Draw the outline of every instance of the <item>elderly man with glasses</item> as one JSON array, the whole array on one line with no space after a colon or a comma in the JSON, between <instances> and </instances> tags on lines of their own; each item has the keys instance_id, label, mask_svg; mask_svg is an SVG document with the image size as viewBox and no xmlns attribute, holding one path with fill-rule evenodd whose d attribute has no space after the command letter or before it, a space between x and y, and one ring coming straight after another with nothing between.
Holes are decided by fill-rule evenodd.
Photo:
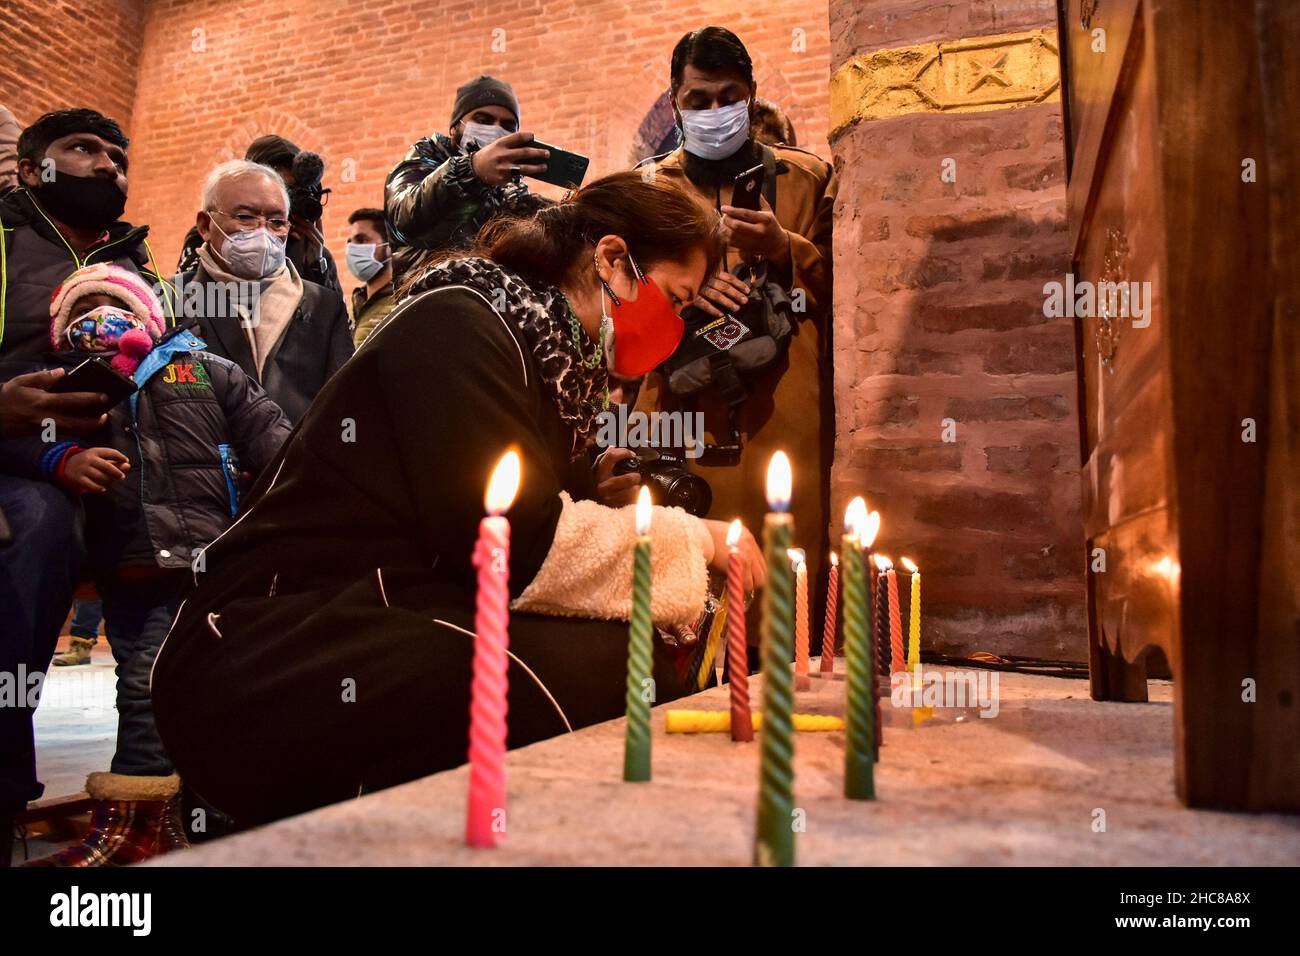
<instances>
[{"instance_id":1,"label":"elderly man with glasses","mask_svg":"<svg viewBox=\"0 0 1300 956\"><path fill-rule=\"evenodd\" d=\"M273 168L245 160L234 160L215 167L204 183L196 227L204 243L198 248L198 265L177 278L177 292L185 322L196 324L209 350L234 362L257 381L295 424L304 415L316 393L353 352L351 324L339 293L302 278L284 251L290 229L289 200L283 180Z\"/></svg>"}]
</instances>

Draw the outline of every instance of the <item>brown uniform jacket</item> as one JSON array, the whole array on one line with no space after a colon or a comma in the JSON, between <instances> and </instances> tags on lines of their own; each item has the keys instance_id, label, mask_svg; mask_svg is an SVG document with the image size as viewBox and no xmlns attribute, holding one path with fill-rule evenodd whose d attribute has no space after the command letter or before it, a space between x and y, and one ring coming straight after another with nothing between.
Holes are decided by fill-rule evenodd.
<instances>
[{"instance_id":1,"label":"brown uniform jacket","mask_svg":"<svg viewBox=\"0 0 1300 956\"><path fill-rule=\"evenodd\" d=\"M828 515L830 466L834 423L830 371L831 237L836 178L831 165L813 153L793 147L773 146L779 166L776 181L776 216L790 235L790 262L770 264L769 277L791 289L803 289L807 302L784 357L755 379L745 380L749 395L736 417L744 448L739 466L690 465L712 485L714 497L709 517L725 520L740 516L750 531L760 536L765 511L765 480L769 458L778 449L785 450L791 459L794 479L792 509L795 521L795 546L806 549L813 612L811 634L814 655L820 647L824 575L829 563ZM711 389L698 398L681 398L668 392L659 373L649 375L636 402L639 410L702 410L708 441L727 441L727 404ZM722 196L696 187L683 173L680 148L656 162L656 173L673 178L713 209L731 200L728 186ZM733 266L740 261L739 250L728 248L726 262ZM757 642L757 631L751 627L752 644Z\"/></svg>"}]
</instances>

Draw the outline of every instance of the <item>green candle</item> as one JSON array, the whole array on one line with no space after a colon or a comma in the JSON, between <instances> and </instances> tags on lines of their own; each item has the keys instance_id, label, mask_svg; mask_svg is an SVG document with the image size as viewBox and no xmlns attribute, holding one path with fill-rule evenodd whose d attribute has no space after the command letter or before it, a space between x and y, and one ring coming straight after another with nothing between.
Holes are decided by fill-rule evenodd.
<instances>
[{"instance_id":1,"label":"green candle","mask_svg":"<svg viewBox=\"0 0 1300 956\"><path fill-rule=\"evenodd\" d=\"M653 658L651 608L651 547L649 535L651 508L648 487L643 484L636 508L637 539L634 554L626 698L626 726L624 780L636 782L651 780L650 703L653 695L651 678Z\"/></svg>"},{"instance_id":2,"label":"green candle","mask_svg":"<svg viewBox=\"0 0 1300 956\"><path fill-rule=\"evenodd\" d=\"M874 539L879 523L878 512L868 516L864 499L857 497L849 504L845 519L846 532L842 544L843 561L841 570L846 672L846 734L845 797L851 799L874 799L874 741L875 735L874 656L871 637L871 625L867 609L866 578L863 561L864 550Z\"/></svg>"},{"instance_id":3,"label":"green candle","mask_svg":"<svg viewBox=\"0 0 1300 956\"><path fill-rule=\"evenodd\" d=\"M768 473L768 502L773 511L765 517L764 543L768 577L763 595L762 636L764 692L764 725L762 731L760 787L755 855L758 865L791 866L795 863L793 768L794 735L793 728L794 677L792 665L794 634L794 573L788 556L793 530L793 518L788 512L792 482L788 457L781 451L773 456Z\"/></svg>"}]
</instances>

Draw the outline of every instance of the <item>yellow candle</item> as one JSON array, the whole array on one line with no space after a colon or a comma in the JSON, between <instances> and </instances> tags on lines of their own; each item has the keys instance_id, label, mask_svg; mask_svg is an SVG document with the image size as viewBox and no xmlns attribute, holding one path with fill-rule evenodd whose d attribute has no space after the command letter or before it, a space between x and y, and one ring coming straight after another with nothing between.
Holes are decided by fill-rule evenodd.
<instances>
[{"instance_id":1,"label":"yellow candle","mask_svg":"<svg viewBox=\"0 0 1300 956\"><path fill-rule=\"evenodd\" d=\"M667 733L701 733L728 732L731 727L731 714L727 711L716 711L668 710L665 715L665 729ZM829 715L792 714L794 730L801 732L830 732L844 729L845 724L842 718ZM751 713L752 730L762 730L762 713Z\"/></svg>"},{"instance_id":2,"label":"yellow candle","mask_svg":"<svg viewBox=\"0 0 1300 956\"><path fill-rule=\"evenodd\" d=\"M907 658L907 671L915 671L919 664L920 629L921 613L921 577L917 565L908 558L903 556L901 563L911 574L911 591L909 621L909 638Z\"/></svg>"}]
</instances>

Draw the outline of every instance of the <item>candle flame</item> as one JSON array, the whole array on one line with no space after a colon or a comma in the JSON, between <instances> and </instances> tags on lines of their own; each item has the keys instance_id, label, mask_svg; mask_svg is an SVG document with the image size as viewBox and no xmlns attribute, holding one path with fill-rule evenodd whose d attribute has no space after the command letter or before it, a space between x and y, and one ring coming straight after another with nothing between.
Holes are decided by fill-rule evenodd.
<instances>
[{"instance_id":1,"label":"candle flame","mask_svg":"<svg viewBox=\"0 0 1300 956\"><path fill-rule=\"evenodd\" d=\"M485 492L485 508L490 515L499 515L510 509L515 498L520 484L521 470L521 461L518 451L510 450L500 459L493 472Z\"/></svg>"},{"instance_id":2,"label":"candle flame","mask_svg":"<svg viewBox=\"0 0 1300 956\"><path fill-rule=\"evenodd\" d=\"M830 560L832 567L838 566L838 555L833 549L830 553Z\"/></svg>"},{"instance_id":3,"label":"candle flame","mask_svg":"<svg viewBox=\"0 0 1300 956\"><path fill-rule=\"evenodd\" d=\"M855 496L846 507L844 522L845 531L850 535L860 539L867 519L867 508L865 500L862 496Z\"/></svg>"},{"instance_id":4,"label":"candle flame","mask_svg":"<svg viewBox=\"0 0 1300 956\"><path fill-rule=\"evenodd\" d=\"M865 524L866 525L860 537L862 547L866 548L870 548L876 538L881 525L881 517L879 511L873 511L867 517Z\"/></svg>"},{"instance_id":5,"label":"candle flame","mask_svg":"<svg viewBox=\"0 0 1300 956\"><path fill-rule=\"evenodd\" d=\"M728 548L734 549L738 546L741 536L743 528L741 520L737 518L733 520L730 524L726 538L726 544Z\"/></svg>"},{"instance_id":6,"label":"candle flame","mask_svg":"<svg viewBox=\"0 0 1300 956\"><path fill-rule=\"evenodd\" d=\"M909 573L914 574L919 573L919 568L910 558L906 557L900 558L900 563L906 568Z\"/></svg>"},{"instance_id":7,"label":"candle flame","mask_svg":"<svg viewBox=\"0 0 1300 956\"><path fill-rule=\"evenodd\" d=\"M636 530L638 535L643 537L649 534L651 521L652 509L650 492L648 485L642 485L638 497L636 505Z\"/></svg>"},{"instance_id":8,"label":"candle flame","mask_svg":"<svg viewBox=\"0 0 1300 956\"><path fill-rule=\"evenodd\" d=\"M784 451L776 451L771 458L767 475L767 501L770 509L777 512L784 512L788 510L792 491L792 474L789 459Z\"/></svg>"},{"instance_id":9,"label":"candle flame","mask_svg":"<svg viewBox=\"0 0 1300 956\"><path fill-rule=\"evenodd\" d=\"M875 554L873 557L879 571L883 572L893 568L893 564L890 558L881 554Z\"/></svg>"},{"instance_id":10,"label":"candle flame","mask_svg":"<svg viewBox=\"0 0 1300 956\"><path fill-rule=\"evenodd\" d=\"M793 548L788 550L788 556L796 570L805 564L806 560L806 552L802 549Z\"/></svg>"}]
</instances>

